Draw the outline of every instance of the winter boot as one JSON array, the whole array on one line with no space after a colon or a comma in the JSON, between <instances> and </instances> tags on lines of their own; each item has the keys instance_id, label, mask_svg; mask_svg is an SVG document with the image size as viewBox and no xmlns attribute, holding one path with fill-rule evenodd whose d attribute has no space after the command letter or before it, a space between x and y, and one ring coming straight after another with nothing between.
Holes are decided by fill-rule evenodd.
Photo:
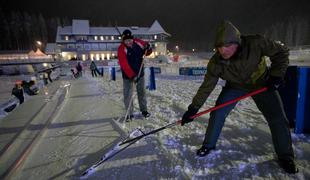
<instances>
[{"instance_id":1,"label":"winter boot","mask_svg":"<svg viewBox=\"0 0 310 180\"><path fill-rule=\"evenodd\" d=\"M283 168L284 171L290 174L293 174L298 173L299 170L298 169L294 161L295 160L289 160L279 159L278 161L281 168Z\"/></svg>"},{"instance_id":2,"label":"winter boot","mask_svg":"<svg viewBox=\"0 0 310 180\"><path fill-rule=\"evenodd\" d=\"M204 145L199 149L197 150L196 155L200 157L203 157L210 153L210 151L215 149L215 147L211 147L209 148Z\"/></svg>"},{"instance_id":3,"label":"winter boot","mask_svg":"<svg viewBox=\"0 0 310 180\"><path fill-rule=\"evenodd\" d=\"M147 111L142 111L142 114L144 117L145 118L149 117L151 114Z\"/></svg>"}]
</instances>

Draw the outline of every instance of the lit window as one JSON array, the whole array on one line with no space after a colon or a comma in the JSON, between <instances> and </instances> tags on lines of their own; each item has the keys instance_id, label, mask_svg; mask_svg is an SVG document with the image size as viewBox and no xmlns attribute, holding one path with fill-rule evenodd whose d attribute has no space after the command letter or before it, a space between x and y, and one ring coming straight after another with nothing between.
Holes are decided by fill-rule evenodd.
<instances>
[{"instance_id":1,"label":"lit window","mask_svg":"<svg viewBox=\"0 0 310 180\"><path fill-rule=\"evenodd\" d=\"M94 36L94 40L98 40L98 36Z\"/></svg>"},{"instance_id":2,"label":"lit window","mask_svg":"<svg viewBox=\"0 0 310 180\"><path fill-rule=\"evenodd\" d=\"M109 36L106 36L105 39L108 40L109 40Z\"/></svg>"},{"instance_id":3,"label":"lit window","mask_svg":"<svg viewBox=\"0 0 310 180\"><path fill-rule=\"evenodd\" d=\"M82 60L85 61L86 59L86 55L84 54L82 54Z\"/></svg>"},{"instance_id":4,"label":"lit window","mask_svg":"<svg viewBox=\"0 0 310 180\"><path fill-rule=\"evenodd\" d=\"M100 38L103 42L104 38L103 35L102 37L101 35Z\"/></svg>"},{"instance_id":5,"label":"lit window","mask_svg":"<svg viewBox=\"0 0 310 180\"><path fill-rule=\"evenodd\" d=\"M112 57L115 57L115 55L116 54L112 53Z\"/></svg>"},{"instance_id":6,"label":"lit window","mask_svg":"<svg viewBox=\"0 0 310 180\"><path fill-rule=\"evenodd\" d=\"M101 54L101 59L104 60L105 56L105 54Z\"/></svg>"},{"instance_id":7,"label":"lit window","mask_svg":"<svg viewBox=\"0 0 310 180\"><path fill-rule=\"evenodd\" d=\"M111 36L111 40L114 40L114 36Z\"/></svg>"},{"instance_id":8,"label":"lit window","mask_svg":"<svg viewBox=\"0 0 310 180\"><path fill-rule=\"evenodd\" d=\"M121 40L121 36L118 36L118 39Z\"/></svg>"},{"instance_id":9,"label":"lit window","mask_svg":"<svg viewBox=\"0 0 310 180\"><path fill-rule=\"evenodd\" d=\"M100 55L98 54L96 54L96 60L100 60Z\"/></svg>"},{"instance_id":10,"label":"lit window","mask_svg":"<svg viewBox=\"0 0 310 180\"><path fill-rule=\"evenodd\" d=\"M110 54L107 54L107 60L110 60Z\"/></svg>"},{"instance_id":11,"label":"lit window","mask_svg":"<svg viewBox=\"0 0 310 180\"><path fill-rule=\"evenodd\" d=\"M94 60L94 54L91 54L90 56L91 58L89 59Z\"/></svg>"},{"instance_id":12,"label":"lit window","mask_svg":"<svg viewBox=\"0 0 310 180\"><path fill-rule=\"evenodd\" d=\"M65 40L68 41L69 40L69 36L65 36Z\"/></svg>"},{"instance_id":13,"label":"lit window","mask_svg":"<svg viewBox=\"0 0 310 180\"><path fill-rule=\"evenodd\" d=\"M157 35L154 35L154 39L156 40L157 39Z\"/></svg>"},{"instance_id":14,"label":"lit window","mask_svg":"<svg viewBox=\"0 0 310 180\"><path fill-rule=\"evenodd\" d=\"M155 43L155 47L159 46L157 45L159 44Z\"/></svg>"}]
</instances>

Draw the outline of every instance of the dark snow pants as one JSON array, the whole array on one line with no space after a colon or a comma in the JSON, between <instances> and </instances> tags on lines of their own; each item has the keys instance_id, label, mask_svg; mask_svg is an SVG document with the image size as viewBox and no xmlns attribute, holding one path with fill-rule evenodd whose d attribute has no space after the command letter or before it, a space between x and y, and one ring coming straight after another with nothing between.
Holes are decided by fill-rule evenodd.
<instances>
[{"instance_id":1,"label":"dark snow pants","mask_svg":"<svg viewBox=\"0 0 310 180\"><path fill-rule=\"evenodd\" d=\"M129 105L131 99L133 95L133 90L135 85L136 87L137 92L139 107L141 112L143 111L147 111L147 102L145 94L145 80L143 75L138 81L137 83L134 83L134 80L127 79L123 78L123 88L124 102L126 110L127 110L129 106L130 106L129 115L132 115L133 113L133 102L132 100L131 104L132 105Z\"/></svg>"},{"instance_id":2,"label":"dark snow pants","mask_svg":"<svg viewBox=\"0 0 310 180\"><path fill-rule=\"evenodd\" d=\"M291 136L289 127L289 123L286 117L281 99L278 91L271 92L267 91L252 97L258 108L264 116L267 122L270 129L275 150L276 154L277 154L279 159L294 159L294 152L293 152ZM205 136L204 145L208 147L215 147L223 126L226 118L231 111L237 103L234 103L210 113L210 117L209 122ZM248 92L237 89L226 88L224 87L219 96L215 104L218 105L241 96L246 94Z\"/></svg>"},{"instance_id":3,"label":"dark snow pants","mask_svg":"<svg viewBox=\"0 0 310 180\"><path fill-rule=\"evenodd\" d=\"M97 77L97 73L95 68L94 70L91 70L92 77Z\"/></svg>"}]
</instances>

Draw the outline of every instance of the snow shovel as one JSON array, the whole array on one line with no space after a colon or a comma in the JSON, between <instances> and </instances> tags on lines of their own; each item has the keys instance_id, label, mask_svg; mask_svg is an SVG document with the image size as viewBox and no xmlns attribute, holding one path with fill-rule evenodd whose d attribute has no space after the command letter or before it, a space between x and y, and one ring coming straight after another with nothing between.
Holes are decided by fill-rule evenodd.
<instances>
[{"instance_id":1,"label":"snow shovel","mask_svg":"<svg viewBox=\"0 0 310 180\"><path fill-rule=\"evenodd\" d=\"M247 94L231 100L219 105L203 111L196 114L190 117L193 118L193 119L203 115L221 108L231 104L239 101L246 98L263 92L267 90L267 87L264 87L262 88ZM176 125L181 124L181 121L183 120L179 120L175 122L174 122L160 128L154 130L147 133L143 133L143 134L137 137L123 141L120 145L121 145L135 141L140 139L151 134L153 134L165 129L170 128Z\"/></svg>"}]
</instances>

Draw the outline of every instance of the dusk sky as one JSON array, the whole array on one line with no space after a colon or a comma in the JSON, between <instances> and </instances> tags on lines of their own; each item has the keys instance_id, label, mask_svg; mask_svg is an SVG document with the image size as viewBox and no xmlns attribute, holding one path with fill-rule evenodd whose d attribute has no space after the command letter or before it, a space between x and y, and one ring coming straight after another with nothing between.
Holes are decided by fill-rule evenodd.
<instances>
[{"instance_id":1,"label":"dusk sky","mask_svg":"<svg viewBox=\"0 0 310 180\"><path fill-rule=\"evenodd\" d=\"M262 33L273 24L286 20L291 17L299 17L304 18L310 21L310 0L255 0L218 0L214 1L206 0L112 0L53 0L49 1L45 0L22 0L1 0L1 6L3 10L7 12L15 10L26 11L30 13L41 13L45 17L65 17L79 19L89 19L91 24L97 26L101 25L105 26L109 24L113 25L117 23L120 26L150 26L156 18L166 31L172 35L171 40L173 43L192 42L212 42L215 32L215 27L221 20L225 19L229 20L239 28L242 33Z\"/></svg>"}]
</instances>

